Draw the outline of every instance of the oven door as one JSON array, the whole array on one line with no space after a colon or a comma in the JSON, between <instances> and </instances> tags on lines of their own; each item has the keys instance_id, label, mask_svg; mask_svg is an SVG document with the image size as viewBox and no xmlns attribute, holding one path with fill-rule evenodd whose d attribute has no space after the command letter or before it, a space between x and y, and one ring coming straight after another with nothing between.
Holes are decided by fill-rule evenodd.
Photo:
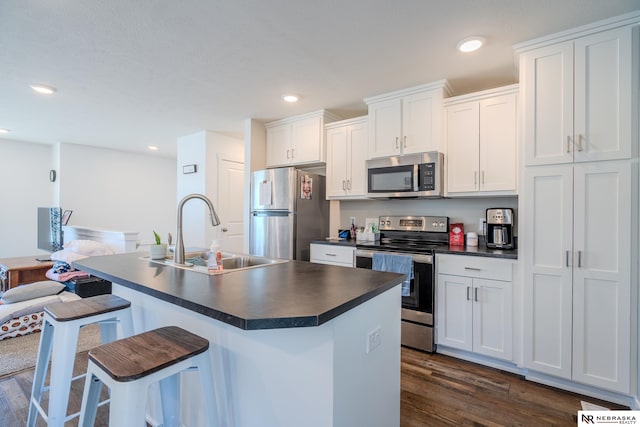
<instances>
[{"instance_id":1,"label":"oven door","mask_svg":"<svg viewBox=\"0 0 640 427\"><path fill-rule=\"evenodd\" d=\"M356 252L356 267L371 269L372 267L374 253L381 253L399 255L410 255L413 259L414 278L410 282L410 290L409 295L402 297L402 307L426 313L433 314L434 296L434 282L433 255L412 254L396 252L386 252L357 249Z\"/></svg>"}]
</instances>

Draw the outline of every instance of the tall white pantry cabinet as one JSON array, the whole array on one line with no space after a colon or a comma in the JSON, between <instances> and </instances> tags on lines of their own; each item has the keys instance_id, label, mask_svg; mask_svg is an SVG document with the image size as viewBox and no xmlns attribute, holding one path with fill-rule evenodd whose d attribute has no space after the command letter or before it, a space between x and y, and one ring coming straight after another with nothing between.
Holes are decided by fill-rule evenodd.
<instances>
[{"instance_id":1,"label":"tall white pantry cabinet","mask_svg":"<svg viewBox=\"0 0 640 427\"><path fill-rule=\"evenodd\" d=\"M638 29L640 13L627 19L605 21L599 26L586 27L516 46L520 59L520 81L522 108L521 134L524 177L520 200L520 257L523 261L524 332L523 347L523 363L533 377L538 373L629 396L637 395L638 361L637 354L638 332L638 75Z\"/></svg>"}]
</instances>

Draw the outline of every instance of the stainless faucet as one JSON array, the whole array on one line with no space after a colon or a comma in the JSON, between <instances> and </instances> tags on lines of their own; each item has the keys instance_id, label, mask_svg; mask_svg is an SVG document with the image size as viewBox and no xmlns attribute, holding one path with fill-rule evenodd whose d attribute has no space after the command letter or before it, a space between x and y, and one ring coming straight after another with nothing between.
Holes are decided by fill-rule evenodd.
<instances>
[{"instance_id":1,"label":"stainless faucet","mask_svg":"<svg viewBox=\"0 0 640 427\"><path fill-rule=\"evenodd\" d=\"M220 220L216 213L212 203L207 197L201 194L190 194L186 196L179 202L177 210L177 234L174 258L174 263L180 265L185 265L185 257L182 227L182 213L183 207L188 200L196 198L200 199L206 203L208 207L212 225L217 227L220 223Z\"/></svg>"}]
</instances>

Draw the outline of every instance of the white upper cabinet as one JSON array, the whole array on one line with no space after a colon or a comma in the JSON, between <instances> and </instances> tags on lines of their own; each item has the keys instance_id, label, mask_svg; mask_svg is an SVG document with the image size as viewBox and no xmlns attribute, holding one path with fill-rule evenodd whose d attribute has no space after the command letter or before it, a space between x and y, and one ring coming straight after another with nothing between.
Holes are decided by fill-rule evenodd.
<instances>
[{"instance_id":1,"label":"white upper cabinet","mask_svg":"<svg viewBox=\"0 0 640 427\"><path fill-rule=\"evenodd\" d=\"M631 95L632 79L633 35L631 26L596 33L572 40L531 50L522 54L520 64L525 113L523 127L526 165L537 165L631 158L632 105L634 101Z\"/></svg>"},{"instance_id":2,"label":"white upper cabinet","mask_svg":"<svg viewBox=\"0 0 640 427\"><path fill-rule=\"evenodd\" d=\"M326 111L322 110L316 112L288 118L265 124L266 130L266 161L267 167L286 166L322 163L326 161L326 153L324 125L338 119L338 117Z\"/></svg>"},{"instance_id":3,"label":"white upper cabinet","mask_svg":"<svg viewBox=\"0 0 640 427\"><path fill-rule=\"evenodd\" d=\"M373 158L433 151L443 151L443 98L451 93L446 79L433 83L415 87L391 93L368 98L363 101L368 104L369 118L369 143L368 158Z\"/></svg>"},{"instance_id":4,"label":"white upper cabinet","mask_svg":"<svg viewBox=\"0 0 640 427\"><path fill-rule=\"evenodd\" d=\"M332 123L326 126L327 144L327 165L326 169L327 187L327 199L343 199L366 198L366 175L365 164L367 148L368 119L364 117Z\"/></svg>"},{"instance_id":5,"label":"white upper cabinet","mask_svg":"<svg viewBox=\"0 0 640 427\"><path fill-rule=\"evenodd\" d=\"M488 195L515 195L517 191L517 84L505 87L452 98L445 100L447 156L447 192L449 196Z\"/></svg>"}]
</instances>

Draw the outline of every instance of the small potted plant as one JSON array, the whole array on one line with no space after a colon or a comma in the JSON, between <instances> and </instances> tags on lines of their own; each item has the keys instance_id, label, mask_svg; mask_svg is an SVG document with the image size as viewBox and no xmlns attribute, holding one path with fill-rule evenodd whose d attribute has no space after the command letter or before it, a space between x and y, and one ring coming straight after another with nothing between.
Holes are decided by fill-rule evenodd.
<instances>
[{"instance_id":1,"label":"small potted plant","mask_svg":"<svg viewBox=\"0 0 640 427\"><path fill-rule=\"evenodd\" d=\"M167 248L167 244L161 242L160 236L157 232L153 231L154 236L155 240L155 244L149 245L150 258L155 260L162 259L166 259Z\"/></svg>"}]
</instances>

